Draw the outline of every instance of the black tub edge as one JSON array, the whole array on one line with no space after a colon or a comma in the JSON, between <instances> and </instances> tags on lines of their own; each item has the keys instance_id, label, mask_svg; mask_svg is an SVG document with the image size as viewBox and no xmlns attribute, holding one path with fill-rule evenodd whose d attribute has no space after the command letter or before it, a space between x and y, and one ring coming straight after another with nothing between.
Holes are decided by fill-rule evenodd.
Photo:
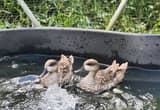
<instances>
[{"instance_id":1,"label":"black tub edge","mask_svg":"<svg viewBox=\"0 0 160 110\"><path fill-rule=\"evenodd\" d=\"M47 27L45 28L32 28L10 29L6 29L0 30L0 56L8 55L25 54L33 54L31 53L40 54L60 54L60 53L77 55L88 58L93 57L103 62L107 63L111 63L115 58L120 62L128 61L131 65L149 65L155 67L160 67L160 34L147 34L131 33L117 32L101 30L89 29L70 28L56 27Z\"/></svg>"}]
</instances>

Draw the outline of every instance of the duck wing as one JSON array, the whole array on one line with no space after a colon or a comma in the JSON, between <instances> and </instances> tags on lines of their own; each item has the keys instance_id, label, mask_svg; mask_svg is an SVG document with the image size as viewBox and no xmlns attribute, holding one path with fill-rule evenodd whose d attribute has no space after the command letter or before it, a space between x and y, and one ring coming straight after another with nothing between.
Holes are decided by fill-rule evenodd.
<instances>
[{"instance_id":1,"label":"duck wing","mask_svg":"<svg viewBox=\"0 0 160 110\"><path fill-rule=\"evenodd\" d=\"M124 76L128 66L128 62L124 63L119 66L118 62L117 64L116 61L113 61L112 65L111 65L107 68L104 70L98 71L95 77L96 82L96 86L98 93L99 93L105 90L112 89L110 88L114 87L123 80Z\"/></svg>"},{"instance_id":2,"label":"duck wing","mask_svg":"<svg viewBox=\"0 0 160 110\"><path fill-rule=\"evenodd\" d=\"M116 63L116 61L115 59L112 63L112 65L111 65L105 69L101 70L98 71L95 76L96 86L97 91L102 91L108 89L112 88L110 86L110 82L111 84L116 75L116 71L118 70L119 66L120 65Z\"/></svg>"}]
</instances>

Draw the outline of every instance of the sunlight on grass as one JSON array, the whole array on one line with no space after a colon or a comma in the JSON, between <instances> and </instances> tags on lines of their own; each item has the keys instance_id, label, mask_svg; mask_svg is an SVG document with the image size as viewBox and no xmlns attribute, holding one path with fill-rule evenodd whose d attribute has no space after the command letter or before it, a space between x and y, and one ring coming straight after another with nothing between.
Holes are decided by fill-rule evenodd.
<instances>
[{"instance_id":1,"label":"sunlight on grass","mask_svg":"<svg viewBox=\"0 0 160 110\"><path fill-rule=\"evenodd\" d=\"M42 0L25 0L25 1L33 12L33 13L43 26L47 26L68 27L74 27L91 29L105 29L105 28L108 24L112 16L120 2L120 0L101 0L103 1L95 0ZM158 0L138 0L140 1L134 0L129 0L127 4L127 5L111 30L116 31L128 32L145 33L160 33L160 1ZM12 28L31 27L31 22L29 19L18 4L17 4L16 0L1 0L0 3L0 17L1 15L0 24L0 28Z\"/></svg>"}]
</instances>

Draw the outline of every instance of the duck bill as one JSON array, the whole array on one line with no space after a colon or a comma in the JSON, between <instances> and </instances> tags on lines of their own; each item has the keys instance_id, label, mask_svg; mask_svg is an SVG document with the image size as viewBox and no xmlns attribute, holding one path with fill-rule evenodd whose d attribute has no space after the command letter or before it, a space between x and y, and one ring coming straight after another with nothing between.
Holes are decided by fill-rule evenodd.
<instances>
[{"instance_id":1,"label":"duck bill","mask_svg":"<svg viewBox=\"0 0 160 110\"><path fill-rule=\"evenodd\" d=\"M74 71L74 73L78 73L82 71L85 71L84 67L82 67Z\"/></svg>"},{"instance_id":2,"label":"duck bill","mask_svg":"<svg viewBox=\"0 0 160 110\"><path fill-rule=\"evenodd\" d=\"M40 77L43 77L45 74L46 76L47 70L48 69L44 69L42 73L41 72Z\"/></svg>"}]
</instances>

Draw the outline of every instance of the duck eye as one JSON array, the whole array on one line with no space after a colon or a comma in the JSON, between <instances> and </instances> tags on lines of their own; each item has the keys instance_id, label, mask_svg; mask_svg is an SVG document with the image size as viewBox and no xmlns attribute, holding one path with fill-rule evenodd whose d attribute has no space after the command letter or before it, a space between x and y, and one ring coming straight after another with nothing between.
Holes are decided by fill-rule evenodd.
<instances>
[{"instance_id":1,"label":"duck eye","mask_svg":"<svg viewBox=\"0 0 160 110\"><path fill-rule=\"evenodd\" d=\"M58 63L55 62L53 62L48 65L50 66L54 66Z\"/></svg>"}]
</instances>

